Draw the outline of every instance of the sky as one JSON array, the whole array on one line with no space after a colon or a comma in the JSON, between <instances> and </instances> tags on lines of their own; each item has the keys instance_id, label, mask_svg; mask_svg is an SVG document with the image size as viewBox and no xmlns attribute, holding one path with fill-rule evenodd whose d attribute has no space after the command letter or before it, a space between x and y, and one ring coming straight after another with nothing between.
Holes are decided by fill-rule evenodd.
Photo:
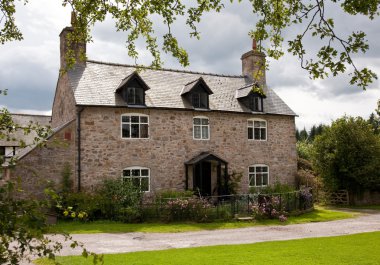
<instances>
[{"instance_id":1,"label":"sky","mask_svg":"<svg viewBox=\"0 0 380 265\"><path fill-rule=\"evenodd\" d=\"M8 95L0 98L0 106L4 106L14 113L50 114L59 70L59 34L64 27L70 25L70 9L61 6L61 1L43 0L30 0L26 6L17 3L16 22L24 36L24 40L0 45L0 89L8 88ZM380 97L380 84L378 80L365 91L349 85L349 78L347 74L323 80L311 80L307 72L301 68L298 59L288 54L279 60L270 60L267 75L267 84L297 113L296 124L299 129L321 123L326 124L344 115L368 117L375 110L377 101ZM241 74L241 55L251 49L252 41L247 33L253 28L257 18L251 11L248 1L232 4L226 1L224 10L220 13L208 13L198 26L201 36L200 40L190 38L183 18L179 18L172 30L183 47L188 51L190 58L190 65L186 70L235 75ZM327 16L334 16L336 31L343 36L353 31L366 30L370 51L355 56L354 60L359 67L368 67L380 76L380 38L379 17L372 21L362 16L350 16L339 11L339 7L331 5L327 10ZM96 25L92 32L94 41L87 45L87 58L98 61L133 64L134 60L128 57L127 50L125 46L126 34L122 32L116 32L112 19L108 19L104 22ZM138 63L147 65L151 64L151 58L144 47L143 42L138 42L138 49L140 56ZM164 68L182 69L178 62L169 55L163 54ZM299 33L300 28L291 28L284 32L285 41ZM158 17L154 17L156 34L164 34L165 30ZM320 44L317 39L307 39L305 45L312 51Z\"/></svg>"}]
</instances>

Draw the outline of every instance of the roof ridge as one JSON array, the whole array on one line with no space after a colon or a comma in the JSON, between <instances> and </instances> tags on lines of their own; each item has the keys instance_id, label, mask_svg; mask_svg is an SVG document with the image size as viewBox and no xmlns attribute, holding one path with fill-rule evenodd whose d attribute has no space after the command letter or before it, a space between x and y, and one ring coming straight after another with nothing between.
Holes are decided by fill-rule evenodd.
<instances>
[{"instance_id":1,"label":"roof ridge","mask_svg":"<svg viewBox=\"0 0 380 265\"><path fill-rule=\"evenodd\" d=\"M187 70L183 70L167 68L159 68L157 69L153 67L147 66L134 65L126 64L115 63L107 62L92 60L87 60L87 62L99 64L101 64L113 66L130 67L148 69L160 71L164 71L177 72L184 73L197 74L206 75L224 77L239 78L243 78L246 76L240 75L230 75L222 74L210 73L194 71Z\"/></svg>"},{"instance_id":2,"label":"roof ridge","mask_svg":"<svg viewBox=\"0 0 380 265\"><path fill-rule=\"evenodd\" d=\"M29 116L44 117L51 117L52 115L41 114L37 114L23 113L8 113L11 115L17 115L21 116L20 115L25 116Z\"/></svg>"}]
</instances>

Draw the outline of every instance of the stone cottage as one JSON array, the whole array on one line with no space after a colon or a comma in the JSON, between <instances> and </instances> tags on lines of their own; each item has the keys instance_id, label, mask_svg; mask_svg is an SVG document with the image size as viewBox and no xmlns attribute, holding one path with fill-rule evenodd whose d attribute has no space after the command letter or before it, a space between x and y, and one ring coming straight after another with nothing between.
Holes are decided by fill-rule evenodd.
<instances>
[{"instance_id":1,"label":"stone cottage","mask_svg":"<svg viewBox=\"0 0 380 265\"><path fill-rule=\"evenodd\" d=\"M247 192L249 188L266 186L278 181L294 185L297 166L296 159L295 114L266 83L265 71L261 71L265 62L265 55L256 50L255 44L250 51L242 55L242 75L226 75L167 69L158 70L147 67L137 69L135 66L93 61L78 62L73 69L59 76L53 105L51 126L55 129L45 148L37 148L20 155L18 164L10 176L21 176L28 187L40 185L49 179L59 183L64 165L68 163L72 171L75 190L91 190L104 179L119 178L132 181L147 193L152 194L161 190L196 190L203 195L221 195L228 192L226 184L232 172L241 173L240 192ZM66 34L74 29L67 27L60 33L61 70L65 68ZM53 144L58 139L62 144ZM80 47L85 50L85 44Z\"/></svg>"}]
</instances>

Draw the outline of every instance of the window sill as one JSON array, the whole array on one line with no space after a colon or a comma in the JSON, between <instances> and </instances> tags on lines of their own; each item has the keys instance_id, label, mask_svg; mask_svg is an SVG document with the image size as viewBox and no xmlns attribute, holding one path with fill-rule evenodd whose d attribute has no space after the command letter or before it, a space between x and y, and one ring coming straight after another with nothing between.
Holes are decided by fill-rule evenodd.
<instances>
[{"instance_id":1,"label":"window sill","mask_svg":"<svg viewBox=\"0 0 380 265\"><path fill-rule=\"evenodd\" d=\"M145 105L136 105L130 104L128 105L127 103L127 107L130 108L134 108L138 109L147 108L147 106Z\"/></svg>"}]
</instances>

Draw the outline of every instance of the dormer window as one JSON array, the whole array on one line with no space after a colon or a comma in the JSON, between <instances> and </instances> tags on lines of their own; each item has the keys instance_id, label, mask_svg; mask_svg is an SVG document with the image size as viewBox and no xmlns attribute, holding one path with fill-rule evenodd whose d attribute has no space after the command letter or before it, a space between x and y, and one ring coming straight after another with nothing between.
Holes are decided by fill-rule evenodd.
<instances>
[{"instance_id":1,"label":"dormer window","mask_svg":"<svg viewBox=\"0 0 380 265\"><path fill-rule=\"evenodd\" d=\"M213 93L206 83L202 77L200 77L200 78L193 81L187 84L186 84L182 90L181 94L192 107L196 109L209 109L209 95Z\"/></svg>"},{"instance_id":2,"label":"dormer window","mask_svg":"<svg viewBox=\"0 0 380 265\"><path fill-rule=\"evenodd\" d=\"M250 110L251 110L255 112L262 112L263 110L263 98L261 96L253 94L252 93L249 97L249 106Z\"/></svg>"},{"instance_id":3,"label":"dormer window","mask_svg":"<svg viewBox=\"0 0 380 265\"><path fill-rule=\"evenodd\" d=\"M137 87L126 87L128 88L124 90L126 95L123 96L123 97L126 101L128 105L144 105L144 98L145 94L143 88Z\"/></svg>"},{"instance_id":4,"label":"dormer window","mask_svg":"<svg viewBox=\"0 0 380 265\"><path fill-rule=\"evenodd\" d=\"M203 108L207 109L209 105L208 102L208 95L207 93L197 92L193 92L191 93L192 101L192 106L195 108Z\"/></svg>"},{"instance_id":5,"label":"dormer window","mask_svg":"<svg viewBox=\"0 0 380 265\"><path fill-rule=\"evenodd\" d=\"M123 79L121 83L118 87L115 92L119 94L124 100L128 105L145 105L145 91L149 89L147 85L139 75L137 72L135 72Z\"/></svg>"},{"instance_id":6,"label":"dormer window","mask_svg":"<svg viewBox=\"0 0 380 265\"><path fill-rule=\"evenodd\" d=\"M257 85L253 84L249 84L236 90L235 97L237 99L247 108L251 111L254 112L263 112L264 110L264 100L262 100L266 97L262 89L257 86Z\"/></svg>"}]
</instances>

